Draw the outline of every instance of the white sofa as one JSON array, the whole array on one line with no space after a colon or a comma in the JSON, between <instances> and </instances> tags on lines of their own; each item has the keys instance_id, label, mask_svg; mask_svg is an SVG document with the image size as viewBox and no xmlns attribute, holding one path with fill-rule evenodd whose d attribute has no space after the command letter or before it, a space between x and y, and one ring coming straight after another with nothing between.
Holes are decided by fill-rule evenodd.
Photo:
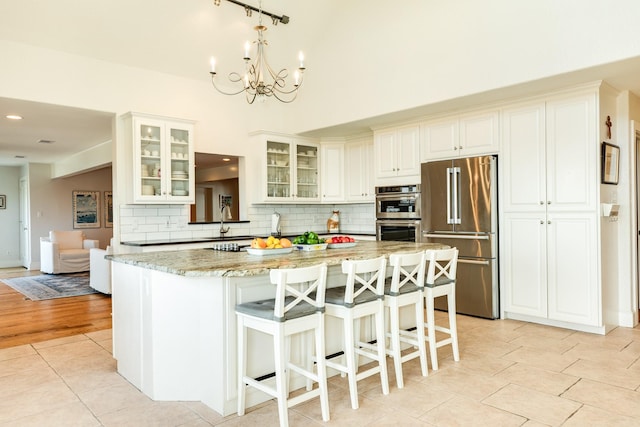
<instances>
[{"instance_id":1,"label":"white sofa","mask_svg":"<svg viewBox=\"0 0 640 427\"><path fill-rule=\"evenodd\" d=\"M94 248L90 249L90 286L94 289L105 294L111 294L111 261L105 259L105 255L112 254L111 246L107 246L106 250L104 249Z\"/></svg>"},{"instance_id":2,"label":"white sofa","mask_svg":"<svg viewBox=\"0 0 640 427\"><path fill-rule=\"evenodd\" d=\"M52 274L80 272L89 271L90 267L90 248L99 248L99 241L85 238L84 232L80 230L66 231L52 230L48 238L40 237L40 257L41 265L40 270L45 273Z\"/></svg>"}]
</instances>

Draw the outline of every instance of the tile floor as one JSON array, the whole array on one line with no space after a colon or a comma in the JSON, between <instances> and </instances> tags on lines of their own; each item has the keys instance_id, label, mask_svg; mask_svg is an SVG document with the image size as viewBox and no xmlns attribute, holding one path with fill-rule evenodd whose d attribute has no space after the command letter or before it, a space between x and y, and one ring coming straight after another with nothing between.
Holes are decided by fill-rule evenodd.
<instances>
[{"instance_id":1,"label":"tile floor","mask_svg":"<svg viewBox=\"0 0 640 427\"><path fill-rule=\"evenodd\" d=\"M422 378L417 360L405 364L405 389L397 389L390 363L391 393L383 397L376 376L360 382L360 409L351 410L346 379L336 377L330 378L330 400L331 422L322 423L318 399L290 408L290 425L295 426L586 426L640 426L640 329L616 328L605 337L511 320L490 321L458 315L461 355L460 363L452 360L449 347L439 349L441 368ZM116 373L116 365L111 355L111 330L106 330L50 341L0 350L0 426L276 426L278 421L276 405L271 401L253 408L243 417L222 417L199 402L153 402Z\"/></svg>"}]
</instances>

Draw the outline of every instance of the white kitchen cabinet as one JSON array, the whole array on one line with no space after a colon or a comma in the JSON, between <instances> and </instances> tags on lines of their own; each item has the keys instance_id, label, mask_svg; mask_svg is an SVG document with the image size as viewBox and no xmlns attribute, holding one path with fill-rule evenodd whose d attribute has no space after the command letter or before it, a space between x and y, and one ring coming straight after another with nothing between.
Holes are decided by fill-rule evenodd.
<instances>
[{"instance_id":1,"label":"white kitchen cabinet","mask_svg":"<svg viewBox=\"0 0 640 427\"><path fill-rule=\"evenodd\" d=\"M391 182L388 178L402 178L402 182L414 181L418 182L420 178L419 145L419 141L420 129L418 125L413 125L396 128L383 130L375 132L374 137L375 161L375 175L376 181Z\"/></svg>"},{"instance_id":2,"label":"white kitchen cabinet","mask_svg":"<svg viewBox=\"0 0 640 427\"><path fill-rule=\"evenodd\" d=\"M598 148L596 105L596 94L592 92L510 107L503 110L503 146L501 154L501 202L503 209L501 260L503 271L503 307L506 317L526 319L518 316L531 316L545 322L551 321L563 325L578 325L597 328L602 327L598 250L599 244L598 232L599 216L596 204L598 172L597 168Z\"/></svg>"},{"instance_id":3,"label":"white kitchen cabinet","mask_svg":"<svg viewBox=\"0 0 640 427\"><path fill-rule=\"evenodd\" d=\"M597 147L594 96L583 96L578 98L558 100L506 109L503 113L504 126L503 173L509 179L503 180L503 207L505 211L521 211L544 210L546 205L557 211L593 210L596 206L597 164Z\"/></svg>"},{"instance_id":4,"label":"white kitchen cabinet","mask_svg":"<svg viewBox=\"0 0 640 427\"><path fill-rule=\"evenodd\" d=\"M306 142L298 142L284 138L279 138L275 140L267 139L264 160L264 167L265 173L261 180L261 185L264 191L263 200L268 201L288 202L295 201L320 201L318 172L319 166L319 145Z\"/></svg>"},{"instance_id":5,"label":"white kitchen cabinet","mask_svg":"<svg viewBox=\"0 0 640 427\"><path fill-rule=\"evenodd\" d=\"M420 155L421 162L426 162L431 160L496 153L499 151L499 111L490 111L479 113L472 113L443 118L428 122L421 125L421 132Z\"/></svg>"},{"instance_id":6,"label":"white kitchen cabinet","mask_svg":"<svg viewBox=\"0 0 640 427\"><path fill-rule=\"evenodd\" d=\"M346 200L349 202L371 202L375 200L375 191L373 173L373 141L369 138L347 143L345 147L345 169L346 191Z\"/></svg>"},{"instance_id":7,"label":"white kitchen cabinet","mask_svg":"<svg viewBox=\"0 0 640 427\"><path fill-rule=\"evenodd\" d=\"M169 204L173 203L186 204L194 203L195 197L193 132L194 126L192 121L134 113L129 113L123 118L127 131L125 137L132 149L132 176L131 191L126 199L130 203L138 203L151 204L156 203Z\"/></svg>"},{"instance_id":8,"label":"white kitchen cabinet","mask_svg":"<svg viewBox=\"0 0 640 427\"><path fill-rule=\"evenodd\" d=\"M345 198L344 162L345 150L344 143L321 143L321 165L320 169L321 183L321 202L342 202Z\"/></svg>"}]
</instances>

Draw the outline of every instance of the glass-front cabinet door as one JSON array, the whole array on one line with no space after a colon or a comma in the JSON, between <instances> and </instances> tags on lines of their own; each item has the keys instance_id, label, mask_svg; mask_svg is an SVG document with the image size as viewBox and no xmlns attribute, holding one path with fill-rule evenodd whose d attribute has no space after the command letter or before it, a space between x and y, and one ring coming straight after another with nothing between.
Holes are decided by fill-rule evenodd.
<instances>
[{"instance_id":1,"label":"glass-front cabinet door","mask_svg":"<svg viewBox=\"0 0 640 427\"><path fill-rule=\"evenodd\" d=\"M313 145L299 144L292 142L266 141L266 200L273 201L319 201L318 166L318 147Z\"/></svg>"},{"instance_id":2,"label":"glass-front cabinet door","mask_svg":"<svg viewBox=\"0 0 640 427\"><path fill-rule=\"evenodd\" d=\"M296 195L297 199L318 199L319 195L318 176L318 146L304 145L300 144L296 146Z\"/></svg>"},{"instance_id":3,"label":"glass-front cabinet door","mask_svg":"<svg viewBox=\"0 0 640 427\"><path fill-rule=\"evenodd\" d=\"M149 117L142 115L137 116L133 114L134 140L134 164L133 203L194 203L194 164L193 141L193 123L174 119L161 120L162 118Z\"/></svg>"},{"instance_id":4,"label":"glass-front cabinet door","mask_svg":"<svg viewBox=\"0 0 640 427\"><path fill-rule=\"evenodd\" d=\"M191 141L191 129L170 124L168 126L170 142L170 151L168 154L169 160L167 163L170 169L170 181L167 181L168 187L168 195L173 199L181 199L187 197L193 198L194 182L193 176L194 168L194 156Z\"/></svg>"},{"instance_id":5,"label":"glass-front cabinet door","mask_svg":"<svg viewBox=\"0 0 640 427\"><path fill-rule=\"evenodd\" d=\"M285 199L293 197L292 187L291 144L281 142L267 141L267 154L266 158L267 164L267 192L266 197L270 199Z\"/></svg>"}]
</instances>

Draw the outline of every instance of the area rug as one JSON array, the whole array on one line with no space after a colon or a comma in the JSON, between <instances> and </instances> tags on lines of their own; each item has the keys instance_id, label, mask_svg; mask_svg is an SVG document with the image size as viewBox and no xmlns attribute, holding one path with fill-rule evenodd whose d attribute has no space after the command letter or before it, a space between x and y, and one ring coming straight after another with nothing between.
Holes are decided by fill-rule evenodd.
<instances>
[{"instance_id":1,"label":"area rug","mask_svg":"<svg viewBox=\"0 0 640 427\"><path fill-rule=\"evenodd\" d=\"M85 295L99 292L89 286L89 272L82 273L62 274L51 275L49 274L34 276L23 277L1 280L6 284L24 295L29 299L33 301Z\"/></svg>"}]
</instances>

